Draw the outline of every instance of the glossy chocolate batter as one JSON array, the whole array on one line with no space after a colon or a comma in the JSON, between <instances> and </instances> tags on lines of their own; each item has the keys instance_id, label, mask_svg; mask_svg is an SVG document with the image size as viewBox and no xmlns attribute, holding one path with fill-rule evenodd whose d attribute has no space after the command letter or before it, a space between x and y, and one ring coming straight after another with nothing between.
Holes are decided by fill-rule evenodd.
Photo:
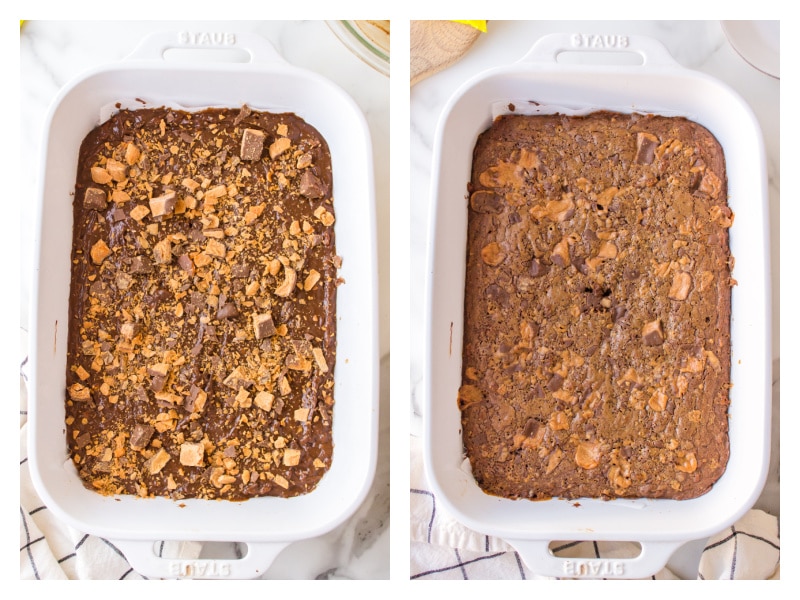
<instances>
[{"instance_id":1,"label":"glossy chocolate batter","mask_svg":"<svg viewBox=\"0 0 800 600\"><path fill-rule=\"evenodd\" d=\"M330 466L333 452L331 425L335 358L335 305L339 257L335 254L330 154L325 141L315 129L294 114L273 114L249 110L210 109L191 113L162 107L120 111L87 135L81 147L75 191L66 404L68 449L86 486L104 494L240 500L265 495L288 497L311 492Z\"/></svg>"},{"instance_id":2,"label":"glossy chocolate batter","mask_svg":"<svg viewBox=\"0 0 800 600\"><path fill-rule=\"evenodd\" d=\"M704 494L723 473L729 456L727 410L729 402L731 265L727 234L734 218L728 206L723 149L706 129L685 119L600 112L584 117L510 115L501 117L477 140L470 191L462 386L459 391L465 449L477 481L487 493L510 498L644 497L685 499Z\"/></svg>"}]
</instances>

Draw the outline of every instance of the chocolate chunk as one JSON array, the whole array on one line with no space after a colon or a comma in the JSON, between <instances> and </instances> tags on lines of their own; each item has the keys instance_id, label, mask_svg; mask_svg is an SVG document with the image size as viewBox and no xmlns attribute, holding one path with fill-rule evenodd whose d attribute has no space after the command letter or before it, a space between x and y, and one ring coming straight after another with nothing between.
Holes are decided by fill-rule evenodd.
<instances>
[{"instance_id":1,"label":"chocolate chunk","mask_svg":"<svg viewBox=\"0 0 800 600\"><path fill-rule=\"evenodd\" d=\"M542 276L547 273L547 266L540 262L538 259L534 258L531 262L529 273L532 277L537 278Z\"/></svg>"},{"instance_id":2,"label":"chocolate chunk","mask_svg":"<svg viewBox=\"0 0 800 600\"><path fill-rule=\"evenodd\" d=\"M152 426L145 424L137 424L132 431L130 441L130 446L135 450L140 450L145 448L149 443L155 431Z\"/></svg>"},{"instance_id":3,"label":"chocolate chunk","mask_svg":"<svg viewBox=\"0 0 800 600\"><path fill-rule=\"evenodd\" d=\"M251 161L260 159L262 153L266 135L263 131L254 129L245 129L242 136L241 142L240 155L243 160Z\"/></svg>"},{"instance_id":4,"label":"chocolate chunk","mask_svg":"<svg viewBox=\"0 0 800 600\"><path fill-rule=\"evenodd\" d=\"M93 471L99 473L111 473L111 464L108 462L97 462L92 468Z\"/></svg>"},{"instance_id":5,"label":"chocolate chunk","mask_svg":"<svg viewBox=\"0 0 800 600\"><path fill-rule=\"evenodd\" d=\"M190 300L189 301L191 305L198 308L202 308L205 304L205 296L201 293L196 291L192 291L189 296Z\"/></svg>"},{"instance_id":6,"label":"chocolate chunk","mask_svg":"<svg viewBox=\"0 0 800 600\"><path fill-rule=\"evenodd\" d=\"M243 105L238 113L234 119L233 126L237 126L253 112L248 105Z\"/></svg>"},{"instance_id":7,"label":"chocolate chunk","mask_svg":"<svg viewBox=\"0 0 800 600\"><path fill-rule=\"evenodd\" d=\"M81 449L85 447L91 443L91 434L87 432L77 437L75 441L77 448Z\"/></svg>"},{"instance_id":8,"label":"chocolate chunk","mask_svg":"<svg viewBox=\"0 0 800 600\"><path fill-rule=\"evenodd\" d=\"M157 308L164 302L174 297L172 293L167 288L158 287L150 294L145 294L142 299L143 303L152 308Z\"/></svg>"},{"instance_id":9,"label":"chocolate chunk","mask_svg":"<svg viewBox=\"0 0 800 600\"><path fill-rule=\"evenodd\" d=\"M181 254L177 260L178 265L181 269L190 274L194 274L194 264L192 260L189 256L185 254Z\"/></svg>"},{"instance_id":10,"label":"chocolate chunk","mask_svg":"<svg viewBox=\"0 0 800 600\"><path fill-rule=\"evenodd\" d=\"M627 312L626 308L621 305L616 305L612 307L611 312L612 322L616 323L618 321L622 319L626 316Z\"/></svg>"},{"instance_id":11,"label":"chocolate chunk","mask_svg":"<svg viewBox=\"0 0 800 600\"><path fill-rule=\"evenodd\" d=\"M235 303L231 302L227 303L220 307L216 315L217 319L225 319L234 317L238 315L239 313Z\"/></svg>"},{"instance_id":12,"label":"chocolate chunk","mask_svg":"<svg viewBox=\"0 0 800 600\"><path fill-rule=\"evenodd\" d=\"M143 405L147 405L150 400L148 395L143 386L138 386L134 389L137 396L137 400Z\"/></svg>"},{"instance_id":13,"label":"chocolate chunk","mask_svg":"<svg viewBox=\"0 0 800 600\"><path fill-rule=\"evenodd\" d=\"M578 271L584 275L588 275L589 269L587 263L586 265L585 257L579 256L575 256L570 259L572 264Z\"/></svg>"},{"instance_id":14,"label":"chocolate chunk","mask_svg":"<svg viewBox=\"0 0 800 600\"><path fill-rule=\"evenodd\" d=\"M655 150L659 142L658 138L654 135L646 132L637 132L637 145L636 154L634 159L634 163L639 164L650 164L653 162Z\"/></svg>"},{"instance_id":15,"label":"chocolate chunk","mask_svg":"<svg viewBox=\"0 0 800 600\"><path fill-rule=\"evenodd\" d=\"M563 383L564 379L560 374L554 373L548 382L547 387L550 391L554 392L560 389Z\"/></svg>"},{"instance_id":16,"label":"chocolate chunk","mask_svg":"<svg viewBox=\"0 0 800 600\"><path fill-rule=\"evenodd\" d=\"M306 169L301 176L299 184L299 190L302 195L310 199L316 199L323 198L326 192L322 183L319 178L310 171Z\"/></svg>"},{"instance_id":17,"label":"chocolate chunk","mask_svg":"<svg viewBox=\"0 0 800 600\"><path fill-rule=\"evenodd\" d=\"M102 281L98 280L91 284L89 288L89 295L101 301L106 301L110 300L110 291L106 285Z\"/></svg>"},{"instance_id":18,"label":"chocolate chunk","mask_svg":"<svg viewBox=\"0 0 800 600\"><path fill-rule=\"evenodd\" d=\"M153 266L151 260L146 256L135 256L131 261L130 265L129 272L135 274L140 274L151 273L153 270Z\"/></svg>"},{"instance_id":19,"label":"chocolate chunk","mask_svg":"<svg viewBox=\"0 0 800 600\"><path fill-rule=\"evenodd\" d=\"M231 267L231 276L234 278L245 278L249 276L251 269L250 265L246 264L236 264Z\"/></svg>"},{"instance_id":20,"label":"chocolate chunk","mask_svg":"<svg viewBox=\"0 0 800 600\"><path fill-rule=\"evenodd\" d=\"M554 253L551 257L553 263L562 268L567 266L567 261L564 257L564 256L560 254Z\"/></svg>"},{"instance_id":21,"label":"chocolate chunk","mask_svg":"<svg viewBox=\"0 0 800 600\"><path fill-rule=\"evenodd\" d=\"M158 375L154 375L151 380L151 390L156 393L162 392L166 384L167 378L166 376Z\"/></svg>"},{"instance_id":22,"label":"chocolate chunk","mask_svg":"<svg viewBox=\"0 0 800 600\"><path fill-rule=\"evenodd\" d=\"M95 210L104 210L107 206L107 196L105 191L99 188L89 187L84 194L84 199L83 203L84 207Z\"/></svg>"},{"instance_id":23,"label":"chocolate chunk","mask_svg":"<svg viewBox=\"0 0 800 600\"><path fill-rule=\"evenodd\" d=\"M273 336L277 333L272 317L271 313L267 313L263 314L257 314L252 316L253 325L256 339L262 339Z\"/></svg>"},{"instance_id":24,"label":"chocolate chunk","mask_svg":"<svg viewBox=\"0 0 800 600\"><path fill-rule=\"evenodd\" d=\"M623 278L628 281L636 280L640 277L640 273L638 269L634 267L626 267L623 272Z\"/></svg>"},{"instance_id":25,"label":"chocolate chunk","mask_svg":"<svg viewBox=\"0 0 800 600\"><path fill-rule=\"evenodd\" d=\"M509 293L497 284L490 284L485 290L485 294L487 299L495 302L498 304L506 304L509 299Z\"/></svg>"},{"instance_id":26,"label":"chocolate chunk","mask_svg":"<svg viewBox=\"0 0 800 600\"><path fill-rule=\"evenodd\" d=\"M689 180L689 191L693 193L699 188L702 178L702 173L699 171L694 171L690 173Z\"/></svg>"},{"instance_id":27,"label":"chocolate chunk","mask_svg":"<svg viewBox=\"0 0 800 600\"><path fill-rule=\"evenodd\" d=\"M188 236L191 241L198 243L205 241L206 237L201 229L193 228L188 231Z\"/></svg>"},{"instance_id":28,"label":"chocolate chunk","mask_svg":"<svg viewBox=\"0 0 800 600\"><path fill-rule=\"evenodd\" d=\"M197 400L205 394L204 390L197 385L193 384L190 389L189 393L184 402L184 409L191 413L192 412L196 412L202 408L202 406L198 406Z\"/></svg>"},{"instance_id":29,"label":"chocolate chunk","mask_svg":"<svg viewBox=\"0 0 800 600\"><path fill-rule=\"evenodd\" d=\"M661 345L664 341L664 334L660 319L655 320L645 324L642 329L642 340L645 346L654 346Z\"/></svg>"},{"instance_id":30,"label":"chocolate chunk","mask_svg":"<svg viewBox=\"0 0 800 600\"><path fill-rule=\"evenodd\" d=\"M114 222L119 222L125 220L127 216L124 210L118 207L115 207L112 212L112 215Z\"/></svg>"},{"instance_id":31,"label":"chocolate chunk","mask_svg":"<svg viewBox=\"0 0 800 600\"><path fill-rule=\"evenodd\" d=\"M295 311L295 307L293 302L289 301L284 303L281 308L280 315L280 322L285 323L289 322L293 316Z\"/></svg>"},{"instance_id":32,"label":"chocolate chunk","mask_svg":"<svg viewBox=\"0 0 800 600\"><path fill-rule=\"evenodd\" d=\"M526 422L526 423L523 429L523 435L526 437L535 437L541 427L541 423L536 420L530 417Z\"/></svg>"},{"instance_id":33,"label":"chocolate chunk","mask_svg":"<svg viewBox=\"0 0 800 600\"><path fill-rule=\"evenodd\" d=\"M470 208L476 212L481 213L499 213L503 208L503 199L497 194L490 190L479 190L470 195Z\"/></svg>"},{"instance_id":34,"label":"chocolate chunk","mask_svg":"<svg viewBox=\"0 0 800 600\"><path fill-rule=\"evenodd\" d=\"M290 341L290 342L295 352L298 356L307 357L311 357L313 348L311 343L307 340L302 340L294 339Z\"/></svg>"}]
</instances>

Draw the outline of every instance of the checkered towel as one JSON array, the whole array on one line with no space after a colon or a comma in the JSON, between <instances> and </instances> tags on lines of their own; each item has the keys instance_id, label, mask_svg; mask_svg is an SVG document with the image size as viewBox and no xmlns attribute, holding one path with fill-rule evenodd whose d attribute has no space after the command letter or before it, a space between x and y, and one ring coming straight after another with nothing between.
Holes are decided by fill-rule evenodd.
<instances>
[{"instance_id":1,"label":"checkered towel","mask_svg":"<svg viewBox=\"0 0 800 600\"><path fill-rule=\"evenodd\" d=\"M22 342L23 359L21 365L20 412L20 578L25 580L34 579L145 579L132 569L122 553L110 541L78 531L58 520L44 504L34 489L29 470L27 448L27 376L26 341L24 332ZM203 545L196 542L163 542L156 553L161 557L194 559L198 557Z\"/></svg>"},{"instance_id":2,"label":"checkered towel","mask_svg":"<svg viewBox=\"0 0 800 600\"><path fill-rule=\"evenodd\" d=\"M20 579L145 579L131 568L121 551L110 541L78 531L59 521L40 500L31 482L27 458L27 427L24 410L21 410L20 445ZM199 556L202 545L196 542L163 542L158 549L158 556L193 559Z\"/></svg>"},{"instance_id":3,"label":"checkered towel","mask_svg":"<svg viewBox=\"0 0 800 600\"><path fill-rule=\"evenodd\" d=\"M511 546L502 540L467 529L448 515L437 502L427 483L422 462L421 440L411 435L411 579L550 579L531 572ZM709 539L703 551L699 566L698 579L778 579L780 543L777 518L761 510L751 510L733 526ZM608 558L636 555L623 543L601 542L576 542L554 551L562 556L589 558ZM666 567L651 578L655 579L678 579L676 575Z\"/></svg>"}]
</instances>

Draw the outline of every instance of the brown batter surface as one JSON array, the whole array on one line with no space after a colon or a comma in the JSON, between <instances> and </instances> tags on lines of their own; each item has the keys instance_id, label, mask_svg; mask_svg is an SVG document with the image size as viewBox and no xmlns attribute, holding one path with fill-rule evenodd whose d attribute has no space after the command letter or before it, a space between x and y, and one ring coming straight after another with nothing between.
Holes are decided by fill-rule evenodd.
<instances>
[{"instance_id":1,"label":"brown batter surface","mask_svg":"<svg viewBox=\"0 0 800 600\"><path fill-rule=\"evenodd\" d=\"M243 109L210 109L193 113L165 108L122 110L88 134L81 147L75 191L66 403L66 429L70 454L86 486L103 494L242 500L257 496L294 496L312 491L332 463L333 372L336 358L335 327L336 272L342 261L335 253L331 166L327 143L314 128L295 115L259 112Z\"/></svg>"}]
</instances>

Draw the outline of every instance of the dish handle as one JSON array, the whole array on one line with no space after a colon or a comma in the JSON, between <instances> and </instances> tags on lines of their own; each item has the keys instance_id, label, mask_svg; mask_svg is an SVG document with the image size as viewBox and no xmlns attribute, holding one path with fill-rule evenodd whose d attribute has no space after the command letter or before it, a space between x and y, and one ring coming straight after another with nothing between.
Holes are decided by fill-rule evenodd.
<instances>
[{"instance_id":1,"label":"dish handle","mask_svg":"<svg viewBox=\"0 0 800 600\"><path fill-rule=\"evenodd\" d=\"M580 558L555 556L549 548L551 542L544 540L510 540L505 540L517 551L527 567L538 575L569 579L641 579L650 577L665 567L670 558L684 542L640 542L641 550L638 556L630 558Z\"/></svg>"},{"instance_id":2,"label":"dish handle","mask_svg":"<svg viewBox=\"0 0 800 600\"><path fill-rule=\"evenodd\" d=\"M268 40L252 32L199 32L180 31L176 32L158 32L147 35L131 53L127 56L125 60L167 60L169 51L186 53L200 59L217 55L217 59L228 58L230 62L269 63L285 63L285 60Z\"/></svg>"},{"instance_id":3,"label":"dish handle","mask_svg":"<svg viewBox=\"0 0 800 600\"><path fill-rule=\"evenodd\" d=\"M641 57L642 63L633 67L680 67L665 46L659 41L653 38L641 35L613 34L559 33L545 35L539 39L519 62L525 62L559 64L559 55L566 53L596 53L599 57L600 53L632 53L637 54Z\"/></svg>"},{"instance_id":4,"label":"dish handle","mask_svg":"<svg viewBox=\"0 0 800 600\"><path fill-rule=\"evenodd\" d=\"M187 559L162 557L157 555L155 549L155 542L146 540L114 540L112 543L119 548L134 570L144 577L162 579L226 579L233 580L258 578L263 575L281 551L288 546L289 542L258 543L246 542L247 552L241 559Z\"/></svg>"}]
</instances>

